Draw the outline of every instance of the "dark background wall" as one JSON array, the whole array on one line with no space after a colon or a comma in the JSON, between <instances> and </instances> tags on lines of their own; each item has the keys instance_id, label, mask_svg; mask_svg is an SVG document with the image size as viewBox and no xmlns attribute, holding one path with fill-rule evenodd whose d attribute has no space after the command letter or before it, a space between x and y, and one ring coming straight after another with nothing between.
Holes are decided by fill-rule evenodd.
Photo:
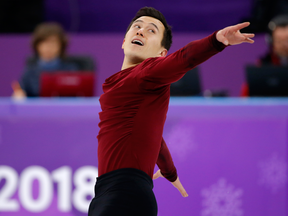
<instances>
[{"instance_id":1,"label":"dark background wall","mask_svg":"<svg viewBox=\"0 0 288 216\"><path fill-rule=\"evenodd\" d=\"M166 17L168 22L173 26L173 30L177 32L199 32L215 30L242 21L251 21L251 27L246 31L261 32L266 30L267 22L277 14L288 13L288 0L232 0L176 0L139 0L135 1L129 0L111 0L107 1L93 0L0 0L0 33L7 33L20 32L18 33L32 32L37 24L44 21L55 21L60 23L65 27L66 31L73 32L123 32L134 15L142 6L151 6L161 11Z\"/></svg>"},{"instance_id":2,"label":"dark background wall","mask_svg":"<svg viewBox=\"0 0 288 216\"><path fill-rule=\"evenodd\" d=\"M209 31L218 29L237 22L244 17L249 15L251 8L251 0L217 0L219 1L211 0L177 0L146 0L134 1L128 0L120 1L116 0L102 1L88 0L82 1L72 0L68 1L50 0L45 0L45 15L47 20L57 20L64 24L65 28L70 31L77 32L122 32L126 30L127 26L134 15L142 6L151 6L161 11L165 16L167 20L173 27L174 31L188 32L195 31Z\"/></svg>"},{"instance_id":3,"label":"dark background wall","mask_svg":"<svg viewBox=\"0 0 288 216\"><path fill-rule=\"evenodd\" d=\"M4 0L0 0L0 33L21 33L32 32L37 24L44 21L44 16L45 12L44 7L44 1L42 0Z\"/></svg>"},{"instance_id":4,"label":"dark background wall","mask_svg":"<svg viewBox=\"0 0 288 216\"><path fill-rule=\"evenodd\" d=\"M217 0L191 0L158 0L154 1L150 0L142 0L138 1L126 0L122 1L114 0L105 1L93 0L38 0L0 0L0 32L7 32L11 33L18 32L22 33L31 32L38 23L45 21L55 21L61 23L68 32L123 32L134 15L142 6L152 6L159 10L166 16L167 20L173 27L174 31L186 32L197 31L209 31L218 29L224 26L233 24L248 16L251 11L253 0Z\"/></svg>"}]
</instances>

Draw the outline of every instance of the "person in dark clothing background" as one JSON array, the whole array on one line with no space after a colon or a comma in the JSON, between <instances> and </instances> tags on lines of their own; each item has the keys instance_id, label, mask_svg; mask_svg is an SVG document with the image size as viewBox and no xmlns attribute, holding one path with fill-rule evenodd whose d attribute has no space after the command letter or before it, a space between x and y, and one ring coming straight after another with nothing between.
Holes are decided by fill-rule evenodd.
<instances>
[{"instance_id":1,"label":"person in dark clothing background","mask_svg":"<svg viewBox=\"0 0 288 216\"><path fill-rule=\"evenodd\" d=\"M15 81L12 84L13 93L12 97L16 98L35 97L39 96L40 92L40 76L42 72L65 71L74 71L78 70L77 65L73 63L65 61L66 47L67 49L68 42L67 38L63 29L59 24L55 23L44 23L37 26L33 34L32 39L32 48L34 52L35 58L30 64L28 64L21 78L19 83Z\"/></svg>"},{"instance_id":2,"label":"person in dark clothing background","mask_svg":"<svg viewBox=\"0 0 288 216\"><path fill-rule=\"evenodd\" d=\"M268 27L268 32L266 36L266 40L269 47L269 49L267 53L258 59L257 60L256 65L260 67L263 66L273 65L274 66L288 66L288 15L279 15L274 18L269 22ZM249 87L247 83L243 83L241 87L241 89L240 96L245 97L249 96Z\"/></svg>"},{"instance_id":3,"label":"person in dark clothing background","mask_svg":"<svg viewBox=\"0 0 288 216\"><path fill-rule=\"evenodd\" d=\"M269 46L269 52L259 59L258 65L267 65L284 66L288 66L288 15L279 15L271 20L268 25L268 31L269 31L266 38Z\"/></svg>"}]
</instances>

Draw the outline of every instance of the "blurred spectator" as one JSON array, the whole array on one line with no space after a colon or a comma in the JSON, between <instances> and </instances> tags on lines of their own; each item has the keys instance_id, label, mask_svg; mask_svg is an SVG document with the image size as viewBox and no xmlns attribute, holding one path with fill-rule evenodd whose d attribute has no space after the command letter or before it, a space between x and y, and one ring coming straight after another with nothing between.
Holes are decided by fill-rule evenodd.
<instances>
[{"instance_id":1,"label":"blurred spectator","mask_svg":"<svg viewBox=\"0 0 288 216\"><path fill-rule=\"evenodd\" d=\"M269 48L269 52L258 61L259 65L263 65L270 64L280 66L287 66L288 64L288 15L280 15L271 20L268 25L269 32L267 36L267 41L270 47Z\"/></svg>"},{"instance_id":2,"label":"blurred spectator","mask_svg":"<svg viewBox=\"0 0 288 216\"><path fill-rule=\"evenodd\" d=\"M269 45L269 49L268 53L267 53L257 61L257 65L260 66L270 65L279 66L288 66L288 15L279 15L271 20L268 25L268 33L266 37L268 45ZM241 92L241 96L249 96L249 89L247 84L246 83L242 85Z\"/></svg>"},{"instance_id":3,"label":"blurred spectator","mask_svg":"<svg viewBox=\"0 0 288 216\"><path fill-rule=\"evenodd\" d=\"M78 70L77 65L65 60L65 56L67 44L67 38L64 31L61 26L55 23L44 23L37 26L33 34L32 39L32 48L34 52L35 56L34 60L27 65L25 70L19 82L13 82L12 85L13 91L14 91L12 96L16 98L31 97L39 96L40 86L40 76L43 71L47 72L50 71L69 71Z\"/></svg>"}]
</instances>

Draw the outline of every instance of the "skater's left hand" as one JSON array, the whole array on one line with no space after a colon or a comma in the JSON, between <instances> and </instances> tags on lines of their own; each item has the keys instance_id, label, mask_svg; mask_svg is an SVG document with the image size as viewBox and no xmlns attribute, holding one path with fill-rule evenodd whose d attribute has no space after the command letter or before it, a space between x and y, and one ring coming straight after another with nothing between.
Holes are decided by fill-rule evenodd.
<instances>
[{"instance_id":1,"label":"skater's left hand","mask_svg":"<svg viewBox=\"0 0 288 216\"><path fill-rule=\"evenodd\" d=\"M253 38L255 35L251 33L241 33L240 30L250 25L250 23L249 22L245 22L236 25L227 27L217 32L216 37L219 42L221 42L226 45L233 45L240 44L245 42L250 43L254 43L254 40L250 39Z\"/></svg>"},{"instance_id":2,"label":"skater's left hand","mask_svg":"<svg viewBox=\"0 0 288 216\"><path fill-rule=\"evenodd\" d=\"M173 186L177 188L183 197L188 197L188 195L186 191L180 181L178 175L177 178L174 182L171 182ZM160 177L164 177L163 176L160 171L160 168L153 176L153 180L154 180Z\"/></svg>"}]
</instances>

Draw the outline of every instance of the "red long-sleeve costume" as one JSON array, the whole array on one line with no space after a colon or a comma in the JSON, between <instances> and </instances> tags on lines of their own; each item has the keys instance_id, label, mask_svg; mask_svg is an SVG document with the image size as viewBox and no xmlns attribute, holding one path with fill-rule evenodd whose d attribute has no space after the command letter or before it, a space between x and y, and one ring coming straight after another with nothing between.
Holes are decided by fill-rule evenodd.
<instances>
[{"instance_id":1,"label":"red long-sleeve costume","mask_svg":"<svg viewBox=\"0 0 288 216\"><path fill-rule=\"evenodd\" d=\"M224 49L224 45L216 40L216 31L215 33L203 39L191 42L177 51L165 57L148 58L140 64L136 66L128 68L117 73L106 79L103 88L104 93L100 96L100 101L102 112L99 113L100 121L99 125L100 129L98 136L98 166L99 176L105 173L122 168L135 168L144 171L152 178L154 169L156 162L165 178L172 182L177 179L177 173L170 154L162 135L170 98L170 84L180 79L186 72Z\"/></svg>"}]
</instances>

